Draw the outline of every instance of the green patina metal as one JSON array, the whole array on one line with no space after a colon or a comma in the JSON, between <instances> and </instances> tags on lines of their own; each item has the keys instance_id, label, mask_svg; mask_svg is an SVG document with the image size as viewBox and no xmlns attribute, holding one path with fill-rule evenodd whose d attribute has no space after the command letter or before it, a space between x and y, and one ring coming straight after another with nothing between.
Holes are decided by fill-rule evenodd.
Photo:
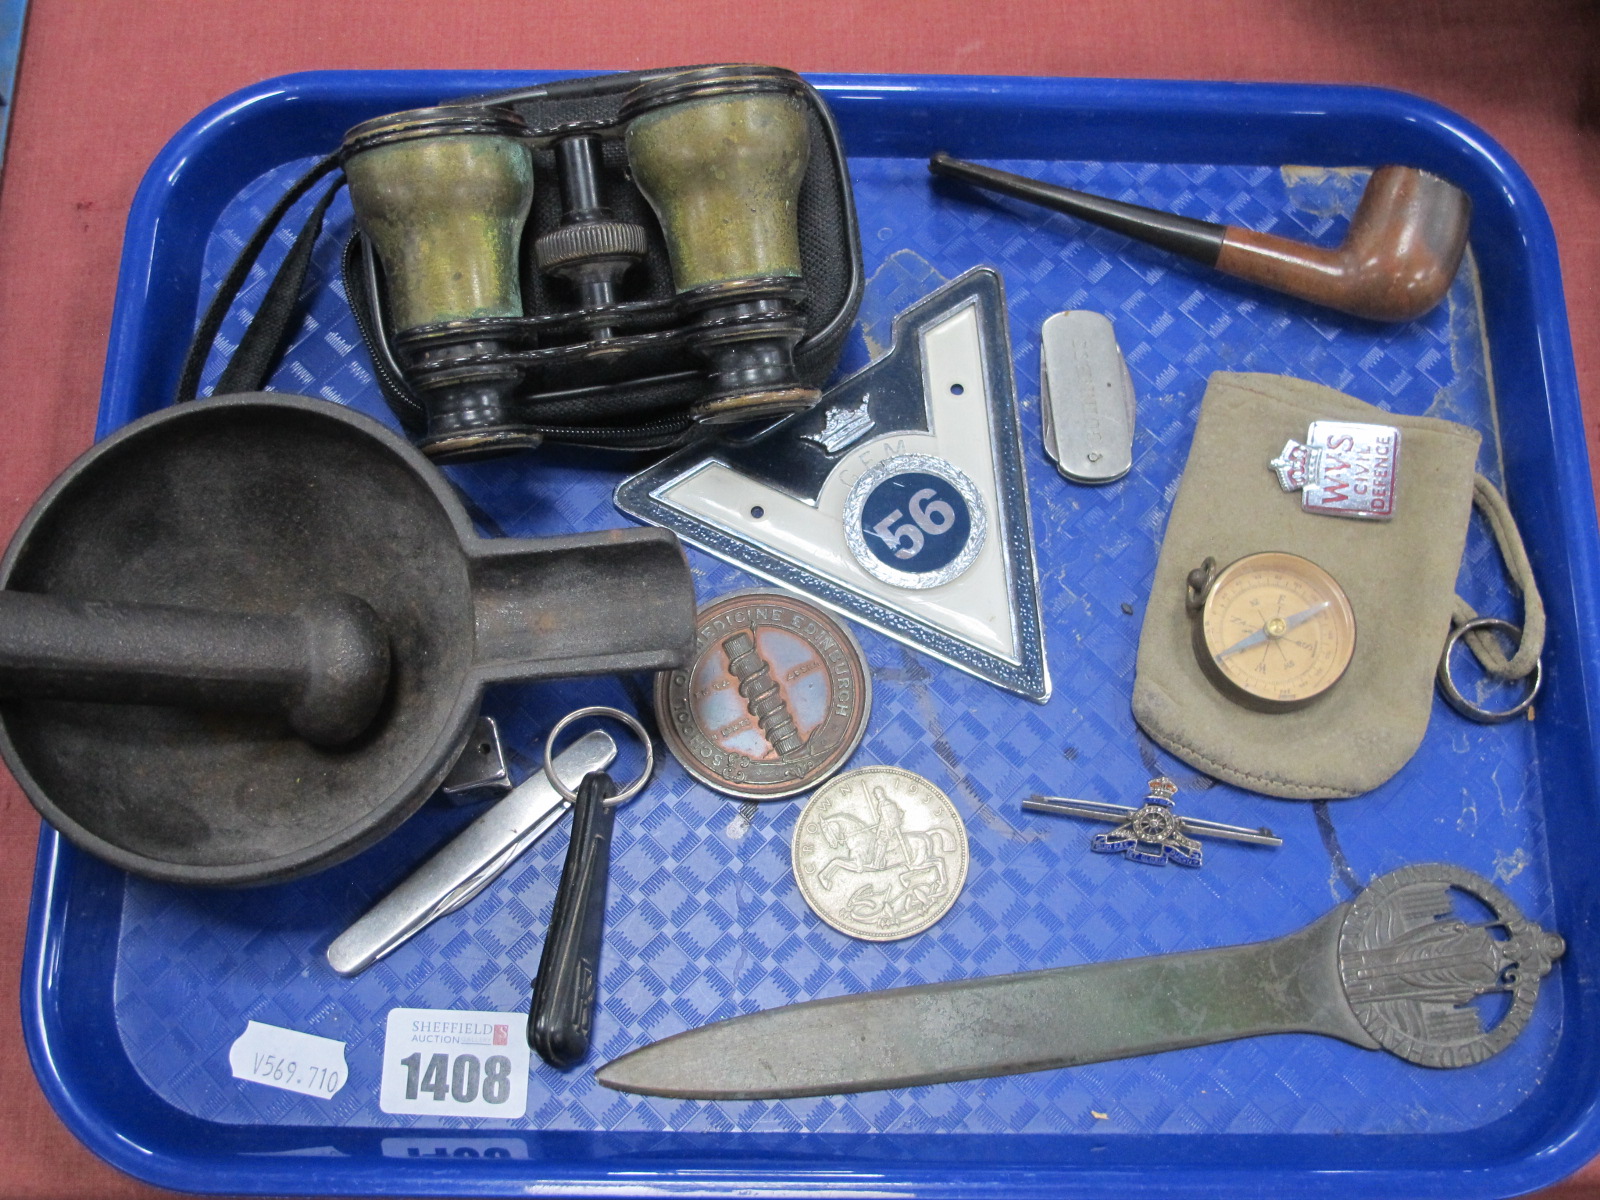
<instances>
[{"instance_id":1,"label":"green patina metal","mask_svg":"<svg viewBox=\"0 0 1600 1200\"><path fill-rule=\"evenodd\" d=\"M351 156L346 164L357 220L381 259L397 331L443 322L479 318L510 318L524 315L518 272L520 245L533 194L533 162L527 146L511 138L485 135L447 135L412 139L378 145Z\"/></svg>"},{"instance_id":2,"label":"green patina metal","mask_svg":"<svg viewBox=\"0 0 1600 1200\"><path fill-rule=\"evenodd\" d=\"M636 182L655 210L665 234L676 287L681 292L716 283L763 277L800 277L802 269L797 230L799 191L808 163L809 143L804 100L797 94L762 93L713 96L675 104L638 115L627 127L628 158Z\"/></svg>"}]
</instances>

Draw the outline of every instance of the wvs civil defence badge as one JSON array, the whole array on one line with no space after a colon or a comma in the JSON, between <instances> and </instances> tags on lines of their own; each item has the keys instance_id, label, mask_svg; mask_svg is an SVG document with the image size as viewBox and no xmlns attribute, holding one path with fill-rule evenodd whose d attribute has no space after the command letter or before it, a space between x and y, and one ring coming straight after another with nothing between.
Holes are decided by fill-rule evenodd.
<instances>
[{"instance_id":1,"label":"wvs civil defence badge","mask_svg":"<svg viewBox=\"0 0 1600 1200\"><path fill-rule=\"evenodd\" d=\"M1050 694L1002 283L993 269L976 267L896 316L890 353L831 389L816 408L787 419L749 440L692 445L622 483L615 494L618 509L639 520L671 529L684 540L989 681L1042 703Z\"/></svg>"},{"instance_id":2,"label":"wvs civil defence badge","mask_svg":"<svg viewBox=\"0 0 1600 1200\"><path fill-rule=\"evenodd\" d=\"M1365 423L1323 420L1311 422L1305 445L1290 438L1281 453L1268 464L1277 473L1280 486L1286 492L1301 491L1302 508L1307 512L1372 520L1389 520L1394 516L1401 434L1397 427Z\"/></svg>"}]
</instances>

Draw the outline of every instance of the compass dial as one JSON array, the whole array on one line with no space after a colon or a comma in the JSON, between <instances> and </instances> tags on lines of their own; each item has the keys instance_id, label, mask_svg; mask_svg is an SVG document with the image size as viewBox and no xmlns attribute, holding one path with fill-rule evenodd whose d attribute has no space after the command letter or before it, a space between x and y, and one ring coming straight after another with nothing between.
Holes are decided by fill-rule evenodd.
<instances>
[{"instance_id":1,"label":"compass dial","mask_svg":"<svg viewBox=\"0 0 1600 1200\"><path fill-rule=\"evenodd\" d=\"M1315 700L1335 685L1353 657L1356 637L1355 617L1347 596L1331 575L1307 559L1280 551L1245 556L1219 571L1208 588L1195 622L1195 650L1208 676L1226 695L1250 706L1275 711L1296 708Z\"/></svg>"}]
</instances>

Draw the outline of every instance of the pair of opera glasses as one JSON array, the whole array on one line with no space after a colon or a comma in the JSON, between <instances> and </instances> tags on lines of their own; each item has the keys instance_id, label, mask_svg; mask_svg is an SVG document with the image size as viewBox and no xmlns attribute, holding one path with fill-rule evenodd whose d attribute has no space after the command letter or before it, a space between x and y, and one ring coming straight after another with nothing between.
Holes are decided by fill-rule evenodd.
<instances>
[{"instance_id":1,"label":"pair of opera glasses","mask_svg":"<svg viewBox=\"0 0 1600 1200\"><path fill-rule=\"evenodd\" d=\"M433 107L384 116L353 128L341 149L358 227L381 265L393 350L426 410L427 428L418 446L435 460L457 460L534 447L542 439L537 417L520 395L526 378L545 368L615 378L619 363L643 362L681 345L705 366L706 389L689 413L699 423L730 424L767 419L813 406L820 394L797 377L793 351L805 332L800 306L804 288L797 216L810 145L805 84L785 69L742 65L693 69L649 78L629 92L616 119L535 130L511 108L491 105ZM660 222L675 294L669 299L623 301L619 286L627 270L648 256L649 236L643 226L615 219L602 194L603 138L624 138L628 173ZM576 309L530 317L524 310L520 255L534 197L536 149L553 150L561 197L561 224L536 239L532 254L541 273L568 281L577 296Z\"/></svg>"}]
</instances>

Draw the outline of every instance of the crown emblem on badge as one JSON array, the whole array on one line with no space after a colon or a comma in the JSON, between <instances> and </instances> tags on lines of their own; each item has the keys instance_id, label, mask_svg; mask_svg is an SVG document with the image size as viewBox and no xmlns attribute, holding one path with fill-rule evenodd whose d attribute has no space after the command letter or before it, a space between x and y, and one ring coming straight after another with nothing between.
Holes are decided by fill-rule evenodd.
<instances>
[{"instance_id":1,"label":"crown emblem on badge","mask_svg":"<svg viewBox=\"0 0 1600 1200\"><path fill-rule=\"evenodd\" d=\"M1166 777L1159 777L1150 781L1148 785L1148 799L1170 806L1179 788L1174 781Z\"/></svg>"},{"instance_id":2,"label":"crown emblem on badge","mask_svg":"<svg viewBox=\"0 0 1600 1200\"><path fill-rule=\"evenodd\" d=\"M696 441L621 483L616 493L617 507L751 573L794 590L962 671L1035 701L1048 700L1050 687L1023 457L1003 284L993 268L978 267L943 285L896 316L888 353L830 388L817 408L774 423L752 437Z\"/></svg>"},{"instance_id":3,"label":"crown emblem on badge","mask_svg":"<svg viewBox=\"0 0 1600 1200\"><path fill-rule=\"evenodd\" d=\"M818 432L800 435L802 440L818 446L830 455L836 454L856 442L874 427L874 422L867 412L870 397L869 393L862 397L859 405L853 407L843 404L827 409L824 427Z\"/></svg>"},{"instance_id":4,"label":"crown emblem on badge","mask_svg":"<svg viewBox=\"0 0 1600 1200\"><path fill-rule=\"evenodd\" d=\"M1320 459L1321 452L1290 438L1280 455L1268 464L1276 471L1281 489L1286 492L1302 491L1307 479L1316 471L1316 459Z\"/></svg>"}]
</instances>

